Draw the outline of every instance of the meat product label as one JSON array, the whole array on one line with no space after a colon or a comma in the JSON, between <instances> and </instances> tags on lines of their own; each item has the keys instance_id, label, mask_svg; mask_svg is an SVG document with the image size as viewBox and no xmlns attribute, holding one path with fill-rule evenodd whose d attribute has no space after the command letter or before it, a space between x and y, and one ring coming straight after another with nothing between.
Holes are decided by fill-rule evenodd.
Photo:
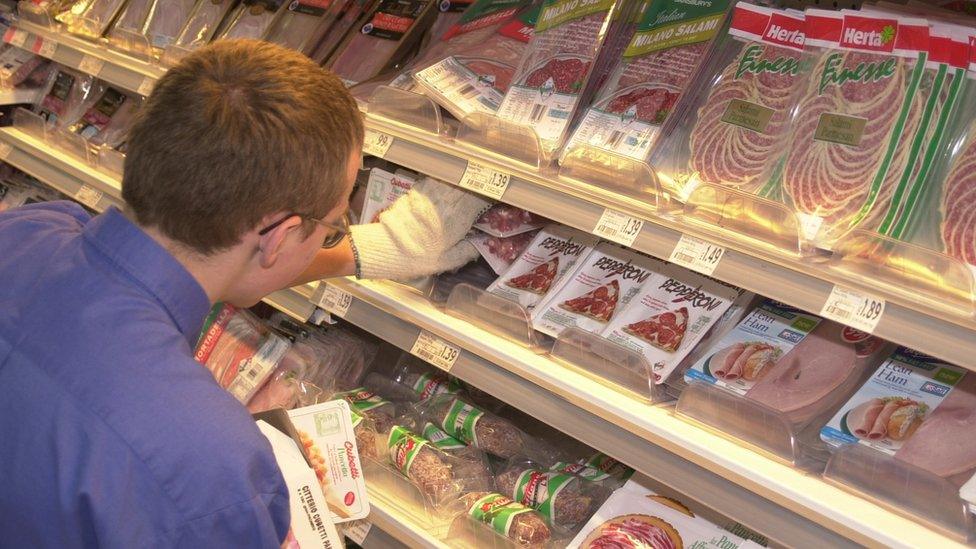
<instances>
[{"instance_id":1,"label":"meat product label","mask_svg":"<svg viewBox=\"0 0 976 549\"><path fill-rule=\"evenodd\" d=\"M422 0L385 0L374 15L370 22L363 26L361 32L367 35L397 41L403 37L427 6L427 2Z\"/></svg>"},{"instance_id":2,"label":"meat product label","mask_svg":"<svg viewBox=\"0 0 976 549\"><path fill-rule=\"evenodd\" d=\"M556 511L557 507L556 502L560 493L574 481L578 482L577 477L568 474L549 471L549 472L530 469L521 473L518 477L512 497L516 501L539 512L546 520L549 525L557 522Z\"/></svg>"},{"instance_id":3,"label":"meat product label","mask_svg":"<svg viewBox=\"0 0 976 549\"><path fill-rule=\"evenodd\" d=\"M439 394L458 394L461 390L460 385L452 379L438 372L426 372L418 376L412 388L420 397L421 401Z\"/></svg>"},{"instance_id":4,"label":"meat product label","mask_svg":"<svg viewBox=\"0 0 976 549\"><path fill-rule=\"evenodd\" d=\"M458 450L468 447L465 443L451 436L435 425L431 422L427 422L423 430L423 437L436 447L445 451Z\"/></svg>"},{"instance_id":5,"label":"meat product label","mask_svg":"<svg viewBox=\"0 0 976 549\"><path fill-rule=\"evenodd\" d=\"M514 520L518 515L531 512L531 509L520 504L507 497L497 494L489 494L474 502L468 509L468 514L475 520L486 524L501 535L509 536Z\"/></svg>"},{"instance_id":6,"label":"meat product label","mask_svg":"<svg viewBox=\"0 0 976 549\"><path fill-rule=\"evenodd\" d=\"M533 241L507 271L488 287L488 292L513 301L530 310L535 307L556 284L559 279L572 269L580 258L586 256L597 242L595 237L563 226L549 225L538 233Z\"/></svg>"},{"instance_id":7,"label":"meat product label","mask_svg":"<svg viewBox=\"0 0 976 549\"><path fill-rule=\"evenodd\" d=\"M567 150L584 145L613 151L618 154L639 160L646 158L661 126L667 118L708 49L710 42L719 32L729 5L725 0L707 0L693 5L675 0L653 2L645 12L638 29L593 106L589 108L570 141Z\"/></svg>"},{"instance_id":8,"label":"meat product label","mask_svg":"<svg viewBox=\"0 0 976 549\"><path fill-rule=\"evenodd\" d=\"M352 390L335 394L333 397L337 399L343 399L350 403L353 410L360 414L372 410L391 404L390 402L364 388L360 387Z\"/></svg>"},{"instance_id":9,"label":"meat product label","mask_svg":"<svg viewBox=\"0 0 976 549\"><path fill-rule=\"evenodd\" d=\"M535 310L532 316L533 328L556 338L565 328L576 327L594 333L601 333L606 327L618 310L623 310L639 290L664 267L662 262L612 244L604 243L596 247L579 265L559 288L551 293Z\"/></svg>"},{"instance_id":10,"label":"meat product label","mask_svg":"<svg viewBox=\"0 0 976 549\"><path fill-rule=\"evenodd\" d=\"M685 380L689 382L703 381L719 385L744 396L755 384L769 374L780 359L808 336L821 322L820 318L799 311L767 299L717 343L711 351L685 373Z\"/></svg>"},{"instance_id":11,"label":"meat product label","mask_svg":"<svg viewBox=\"0 0 976 549\"><path fill-rule=\"evenodd\" d=\"M394 426L391 430L388 439L388 446L390 459L396 468L409 478L410 476L410 468L415 458L422 448L430 442L399 426Z\"/></svg>"},{"instance_id":12,"label":"meat product label","mask_svg":"<svg viewBox=\"0 0 976 549\"><path fill-rule=\"evenodd\" d=\"M366 198L360 218L360 222L364 224L377 222L380 214L390 207L398 198L406 194L416 183L416 179L406 174L394 174L378 168L372 168L367 185Z\"/></svg>"},{"instance_id":13,"label":"meat product label","mask_svg":"<svg viewBox=\"0 0 976 549\"><path fill-rule=\"evenodd\" d=\"M895 454L949 395L966 374L966 370L905 348L900 348L887 359L839 411L821 431L821 439L834 446L856 443L860 443L889 454Z\"/></svg>"},{"instance_id":14,"label":"meat product label","mask_svg":"<svg viewBox=\"0 0 976 549\"><path fill-rule=\"evenodd\" d=\"M448 434L463 442L477 447L478 443L476 431L476 426L479 420L484 416L484 412L460 400L454 400L440 424Z\"/></svg>"},{"instance_id":15,"label":"meat product label","mask_svg":"<svg viewBox=\"0 0 976 549\"><path fill-rule=\"evenodd\" d=\"M591 482L600 482L609 478L611 475L598 469L583 464L577 463L557 462L549 469L552 471L569 473Z\"/></svg>"},{"instance_id":16,"label":"meat product label","mask_svg":"<svg viewBox=\"0 0 976 549\"><path fill-rule=\"evenodd\" d=\"M653 382L658 384L664 382L681 362L729 308L738 295L737 289L675 266L669 266L667 270L651 279L616 319L607 326L603 334L609 340L640 353L652 368Z\"/></svg>"}]
</instances>

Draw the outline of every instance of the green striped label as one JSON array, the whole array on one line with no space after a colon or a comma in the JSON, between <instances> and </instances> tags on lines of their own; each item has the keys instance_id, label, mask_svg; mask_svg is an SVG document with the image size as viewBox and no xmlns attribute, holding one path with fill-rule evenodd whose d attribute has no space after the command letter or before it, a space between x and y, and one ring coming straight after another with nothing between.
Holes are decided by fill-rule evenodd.
<instances>
[{"instance_id":1,"label":"green striped label","mask_svg":"<svg viewBox=\"0 0 976 549\"><path fill-rule=\"evenodd\" d=\"M460 400L455 399L449 409L441 423L445 432L457 439L467 444L478 446L475 428L478 421L484 416L484 412Z\"/></svg>"}]
</instances>

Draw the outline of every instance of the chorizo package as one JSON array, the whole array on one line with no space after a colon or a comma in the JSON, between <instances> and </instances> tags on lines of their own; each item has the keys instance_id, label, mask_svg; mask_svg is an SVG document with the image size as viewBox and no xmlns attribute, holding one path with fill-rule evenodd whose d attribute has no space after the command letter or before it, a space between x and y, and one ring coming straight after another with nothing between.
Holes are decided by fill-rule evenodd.
<instances>
[{"instance_id":1,"label":"chorizo package","mask_svg":"<svg viewBox=\"0 0 976 549\"><path fill-rule=\"evenodd\" d=\"M534 456L536 452L531 445L531 440L514 424L491 413L476 407L459 398L449 395L443 395L430 399L418 406L423 419L441 427L443 431L456 439L480 449L490 454L501 458L508 459L518 456Z\"/></svg>"},{"instance_id":2,"label":"chorizo package","mask_svg":"<svg viewBox=\"0 0 976 549\"><path fill-rule=\"evenodd\" d=\"M551 539L551 532L542 516L536 511L498 493L484 492L472 492L461 497L459 501L464 510L452 522L449 533L450 538L465 540L477 546L495 545L484 541L485 532L492 531L522 546L535 547L543 546Z\"/></svg>"}]
</instances>

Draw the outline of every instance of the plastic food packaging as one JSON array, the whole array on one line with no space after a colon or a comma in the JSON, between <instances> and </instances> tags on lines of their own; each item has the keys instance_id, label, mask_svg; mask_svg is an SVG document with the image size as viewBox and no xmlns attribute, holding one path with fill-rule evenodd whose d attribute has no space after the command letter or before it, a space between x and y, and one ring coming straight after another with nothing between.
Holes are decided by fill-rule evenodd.
<instances>
[{"instance_id":1,"label":"plastic food packaging","mask_svg":"<svg viewBox=\"0 0 976 549\"><path fill-rule=\"evenodd\" d=\"M110 86L103 91L91 107L87 109L78 121L68 127L68 131L79 135L87 139L90 144L97 146L104 145L115 148L122 144L134 120L134 116L141 103L139 99L129 96Z\"/></svg>"},{"instance_id":2,"label":"plastic food packaging","mask_svg":"<svg viewBox=\"0 0 976 549\"><path fill-rule=\"evenodd\" d=\"M219 37L223 39L240 38L247 38L259 40L264 39L268 30L281 9L284 0L244 0L238 6L232 16L231 22Z\"/></svg>"},{"instance_id":3,"label":"plastic food packaging","mask_svg":"<svg viewBox=\"0 0 976 549\"><path fill-rule=\"evenodd\" d=\"M349 33L356 32L367 22L365 18L372 13L379 0L349 0L341 2L341 15L329 31L321 39L315 47L312 59L320 64L327 65L330 60L337 52L337 48Z\"/></svg>"},{"instance_id":4,"label":"plastic food packaging","mask_svg":"<svg viewBox=\"0 0 976 549\"><path fill-rule=\"evenodd\" d=\"M224 18L234 5L234 0L198 0L194 8L180 32L175 42L176 46L188 50L195 49L210 42Z\"/></svg>"},{"instance_id":5,"label":"plastic food packaging","mask_svg":"<svg viewBox=\"0 0 976 549\"><path fill-rule=\"evenodd\" d=\"M377 459L382 455L386 454L385 446L381 436L377 431L372 420L356 412L350 406L350 413L358 450L363 458L368 458Z\"/></svg>"},{"instance_id":6,"label":"plastic food packaging","mask_svg":"<svg viewBox=\"0 0 976 549\"><path fill-rule=\"evenodd\" d=\"M366 195L360 218L362 224L377 222L380 214L387 209L400 197L406 194L417 182L417 175L403 171L395 173L378 168L372 168L369 173L369 177L366 188Z\"/></svg>"},{"instance_id":7,"label":"plastic food packaging","mask_svg":"<svg viewBox=\"0 0 976 549\"><path fill-rule=\"evenodd\" d=\"M527 232L508 237L496 237L479 231L475 231L467 236L466 240L471 243L488 263L496 274L502 274L508 270L516 259L520 256L535 237L538 232Z\"/></svg>"},{"instance_id":8,"label":"plastic food packaging","mask_svg":"<svg viewBox=\"0 0 976 549\"><path fill-rule=\"evenodd\" d=\"M50 127L63 128L75 122L96 100L103 88L99 85L94 77L82 74L66 68L60 68L52 73L47 93L35 108L35 112L43 118Z\"/></svg>"},{"instance_id":9,"label":"plastic food packaging","mask_svg":"<svg viewBox=\"0 0 976 549\"><path fill-rule=\"evenodd\" d=\"M428 34L429 39L434 40L441 39L445 33L459 23L463 13L467 9L474 3L474 0L443 0L437 4L438 13L435 20Z\"/></svg>"},{"instance_id":10,"label":"plastic food packaging","mask_svg":"<svg viewBox=\"0 0 976 549\"><path fill-rule=\"evenodd\" d=\"M462 393L463 389L460 383L452 377L440 370L434 368L417 357L404 353L395 367L394 376L395 381L411 390L418 401L427 399L441 394L458 395Z\"/></svg>"},{"instance_id":11,"label":"plastic food packaging","mask_svg":"<svg viewBox=\"0 0 976 549\"><path fill-rule=\"evenodd\" d=\"M269 31L266 40L305 53L313 46L315 41L325 29L333 23L338 15L337 7L338 1L334 2L327 0L301 0L288 3L282 14L274 23Z\"/></svg>"},{"instance_id":12,"label":"plastic food packaging","mask_svg":"<svg viewBox=\"0 0 976 549\"><path fill-rule=\"evenodd\" d=\"M655 274L665 269L663 262L611 243L601 243L576 265L548 295L533 309L532 320L533 328L552 337L557 337L564 329L575 327L596 334L603 333L614 318L616 313L624 310L649 280L655 280Z\"/></svg>"},{"instance_id":13,"label":"plastic food packaging","mask_svg":"<svg viewBox=\"0 0 976 549\"><path fill-rule=\"evenodd\" d=\"M504 238L513 236L538 229L546 225L548 221L544 218L525 210L503 203L496 203L475 222L474 227L492 236Z\"/></svg>"},{"instance_id":14,"label":"plastic food packaging","mask_svg":"<svg viewBox=\"0 0 976 549\"><path fill-rule=\"evenodd\" d=\"M11 88L17 86L26 80L28 76L45 62L44 58L38 56L28 51L5 43L0 51L0 85L6 88Z\"/></svg>"},{"instance_id":15,"label":"plastic food packaging","mask_svg":"<svg viewBox=\"0 0 976 549\"><path fill-rule=\"evenodd\" d=\"M364 387L359 387L351 390L334 393L330 399L343 399L347 401L352 409L359 414L371 419L377 431L383 433L388 432L393 425L398 414L398 406Z\"/></svg>"},{"instance_id":16,"label":"plastic food packaging","mask_svg":"<svg viewBox=\"0 0 976 549\"><path fill-rule=\"evenodd\" d=\"M381 396L386 399L396 403L403 403L411 405L421 400L419 395L411 388L385 375L375 372L370 372L364 379L362 384L365 389Z\"/></svg>"},{"instance_id":17,"label":"plastic food packaging","mask_svg":"<svg viewBox=\"0 0 976 549\"><path fill-rule=\"evenodd\" d=\"M455 458L453 466L455 478L463 479L466 490L481 489L490 489L494 482L487 454L474 446L468 445L448 434L432 422L424 420L414 407L397 419L397 425L419 435L437 449Z\"/></svg>"},{"instance_id":18,"label":"plastic food packaging","mask_svg":"<svg viewBox=\"0 0 976 549\"><path fill-rule=\"evenodd\" d=\"M804 22L802 14L772 9L740 2L734 7L729 28L717 39L710 55L689 87L696 92L685 95L679 108L661 133L665 136L652 149L650 163L663 187L685 201L699 185L705 184L726 186L776 199L781 191L775 171L786 145L792 108L807 77L803 72ZM776 28L778 33L765 33L766 28Z\"/></svg>"},{"instance_id":19,"label":"plastic food packaging","mask_svg":"<svg viewBox=\"0 0 976 549\"><path fill-rule=\"evenodd\" d=\"M317 403L324 390L308 382L306 377L311 366L299 353L288 352L265 383L254 395L247 404L248 410L253 413L278 408L291 409L297 406L304 406Z\"/></svg>"},{"instance_id":20,"label":"plastic food packaging","mask_svg":"<svg viewBox=\"0 0 976 549\"><path fill-rule=\"evenodd\" d=\"M436 277L430 298L434 303L443 303L447 301L451 293L458 284L466 284L481 290L485 290L499 277L485 259L478 259L453 272L442 273Z\"/></svg>"},{"instance_id":21,"label":"plastic food packaging","mask_svg":"<svg viewBox=\"0 0 976 549\"><path fill-rule=\"evenodd\" d=\"M472 492L461 497L459 503L463 510L452 522L449 532L450 539L463 541L475 546L495 546L494 535L499 535L521 546L532 547L542 547L551 539L551 532L544 519L537 511L518 503L503 495L489 492Z\"/></svg>"},{"instance_id":22,"label":"plastic food packaging","mask_svg":"<svg viewBox=\"0 0 976 549\"><path fill-rule=\"evenodd\" d=\"M430 422L441 427L448 435L500 458L509 459L516 456L534 457L538 452L533 446L530 438L512 423L484 410L478 408L453 395L440 395L424 402L418 406L424 422Z\"/></svg>"},{"instance_id":23,"label":"plastic food packaging","mask_svg":"<svg viewBox=\"0 0 976 549\"><path fill-rule=\"evenodd\" d=\"M519 258L514 262L509 270L488 287L488 292L515 302L529 310L535 307L553 288L557 287L562 277L573 268L577 261L586 256L598 242L598 237L562 226L553 224L541 230Z\"/></svg>"},{"instance_id":24,"label":"plastic food packaging","mask_svg":"<svg viewBox=\"0 0 976 549\"><path fill-rule=\"evenodd\" d=\"M367 366L376 354L376 346L338 326L325 329L309 326L298 326L282 315L278 315L275 324L278 329L286 331L292 339L294 351L301 354L311 366L307 377L309 382L325 390L335 387L343 390L352 388L358 385Z\"/></svg>"},{"instance_id":25,"label":"plastic food packaging","mask_svg":"<svg viewBox=\"0 0 976 549\"><path fill-rule=\"evenodd\" d=\"M57 15L56 19L65 24L68 31L74 34L78 34L92 39L101 37L114 19L124 4L126 0L79 0L71 4L70 8L63 10Z\"/></svg>"},{"instance_id":26,"label":"plastic food packaging","mask_svg":"<svg viewBox=\"0 0 976 549\"><path fill-rule=\"evenodd\" d=\"M642 16L638 29L609 77L573 133L563 153L582 146L607 150L641 161L645 160L660 130L688 85L700 62L706 57L713 38L721 31L729 4L728 0L709 0L692 6L672 0L651 3Z\"/></svg>"},{"instance_id":27,"label":"plastic food packaging","mask_svg":"<svg viewBox=\"0 0 976 549\"><path fill-rule=\"evenodd\" d=\"M798 102L783 169L783 186L794 204L805 229L803 237L817 247L830 249L838 239L859 226L875 225L884 213L901 181L910 179L919 155L913 141L923 140L932 110L926 108L937 69L925 69L930 27L925 20L850 11L834 12L808 9L806 46L813 56L811 73Z\"/></svg>"}]
</instances>

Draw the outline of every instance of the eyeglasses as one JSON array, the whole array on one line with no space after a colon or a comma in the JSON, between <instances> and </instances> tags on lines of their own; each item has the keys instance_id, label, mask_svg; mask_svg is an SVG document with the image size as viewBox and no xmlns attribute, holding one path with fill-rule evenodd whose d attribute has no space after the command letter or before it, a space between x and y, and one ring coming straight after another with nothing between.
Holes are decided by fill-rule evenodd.
<instances>
[{"instance_id":1,"label":"eyeglasses","mask_svg":"<svg viewBox=\"0 0 976 549\"><path fill-rule=\"evenodd\" d=\"M297 216L302 219L311 221L334 231L323 241L322 248L326 249L335 247L340 243L349 232L350 219L349 221L348 212L343 214L339 221L338 225L327 222L308 215L295 213L289 214L259 231L258 234L262 236L279 226L292 216Z\"/></svg>"}]
</instances>

